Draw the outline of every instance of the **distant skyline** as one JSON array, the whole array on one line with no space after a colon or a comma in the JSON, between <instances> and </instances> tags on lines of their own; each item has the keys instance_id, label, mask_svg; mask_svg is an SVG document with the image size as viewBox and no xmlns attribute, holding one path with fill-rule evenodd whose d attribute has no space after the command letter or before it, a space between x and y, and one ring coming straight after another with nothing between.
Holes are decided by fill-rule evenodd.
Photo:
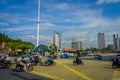
<instances>
[{"instance_id":1,"label":"distant skyline","mask_svg":"<svg viewBox=\"0 0 120 80\"><path fill-rule=\"evenodd\" d=\"M71 47L71 44L72 40L77 41L82 41L84 48L84 46L89 47L97 47L98 40L97 37L98 32L101 32L105 34L105 39L106 45L108 44L112 44L113 42L113 34L120 34L120 0L40 0L41 2L40 11L41 9L40 18L40 44L49 44L53 43L53 39L54 31L59 32L61 33L62 37L62 47ZM25 41L30 41L34 43L36 46L36 40L37 22L38 0L0 0L0 32L5 34L14 39L21 39Z\"/></svg>"}]
</instances>

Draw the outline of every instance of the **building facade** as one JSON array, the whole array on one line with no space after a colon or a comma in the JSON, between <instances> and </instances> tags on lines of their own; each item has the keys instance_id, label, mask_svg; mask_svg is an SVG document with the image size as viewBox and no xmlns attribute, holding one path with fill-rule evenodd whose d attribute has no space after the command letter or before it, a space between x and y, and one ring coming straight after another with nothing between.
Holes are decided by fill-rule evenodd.
<instances>
[{"instance_id":1,"label":"building facade","mask_svg":"<svg viewBox=\"0 0 120 80\"><path fill-rule=\"evenodd\" d=\"M61 33L55 32L54 35L53 39L53 43L57 46L57 49L61 49Z\"/></svg>"},{"instance_id":2,"label":"building facade","mask_svg":"<svg viewBox=\"0 0 120 80\"><path fill-rule=\"evenodd\" d=\"M82 47L82 41L74 41L71 43L71 47L75 50L80 50Z\"/></svg>"},{"instance_id":3,"label":"building facade","mask_svg":"<svg viewBox=\"0 0 120 80\"><path fill-rule=\"evenodd\" d=\"M113 47L114 51L120 51L120 38L118 37L118 33L116 36L114 33L113 38Z\"/></svg>"},{"instance_id":4,"label":"building facade","mask_svg":"<svg viewBox=\"0 0 120 80\"><path fill-rule=\"evenodd\" d=\"M105 38L104 33L99 32L98 35L98 49L102 49L105 48Z\"/></svg>"}]
</instances>

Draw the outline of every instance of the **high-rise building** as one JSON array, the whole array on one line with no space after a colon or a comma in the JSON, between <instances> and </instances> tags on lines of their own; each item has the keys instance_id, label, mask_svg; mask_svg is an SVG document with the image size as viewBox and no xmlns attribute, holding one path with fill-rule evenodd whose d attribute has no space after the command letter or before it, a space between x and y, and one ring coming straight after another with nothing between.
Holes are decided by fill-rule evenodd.
<instances>
[{"instance_id":1,"label":"high-rise building","mask_svg":"<svg viewBox=\"0 0 120 80\"><path fill-rule=\"evenodd\" d=\"M106 48L105 47L105 38L104 33L99 32L98 35L98 49Z\"/></svg>"},{"instance_id":2,"label":"high-rise building","mask_svg":"<svg viewBox=\"0 0 120 80\"><path fill-rule=\"evenodd\" d=\"M61 49L61 33L57 32L55 32L54 35L53 42L57 47L57 49Z\"/></svg>"},{"instance_id":3,"label":"high-rise building","mask_svg":"<svg viewBox=\"0 0 120 80\"><path fill-rule=\"evenodd\" d=\"M82 41L74 41L71 43L71 47L75 50L80 50L82 47Z\"/></svg>"},{"instance_id":4,"label":"high-rise building","mask_svg":"<svg viewBox=\"0 0 120 80\"><path fill-rule=\"evenodd\" d=\"M113 38L113 49L116 51L120 51L120 38L118 37L118 33L116 36L114 33Z\"/></svg>"}]
</instances>

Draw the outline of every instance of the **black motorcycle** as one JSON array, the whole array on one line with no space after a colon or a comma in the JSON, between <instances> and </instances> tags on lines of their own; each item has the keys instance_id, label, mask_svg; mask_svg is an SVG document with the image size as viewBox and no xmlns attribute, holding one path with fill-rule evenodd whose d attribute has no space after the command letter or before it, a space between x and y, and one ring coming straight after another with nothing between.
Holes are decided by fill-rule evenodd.
<instances>
[{"instance_id":1,"label":"black motorcycle","mask_svg":"<svg viewBox=\"0 0 120 80\"><path fill-rule=\"evenodd\" d=\"M84 65L84 62L82 60L78 61L74 60L73 63L73 65L81 65L79 64Z\"/></svg>"},{"instance_id":2,"label":"black motorcycle","mask_svg":"<svg viewBox=\"0 0 120 80\"><path fill-rule=\"evenodd\" d=\"M113 58L112 60L112 68L116 68L116 67L120 68L120 63L117 64Z\"/></svg>"},{"instance_id":3,"label":"black motorcycle","mask_svg":"<svg viewBox=\"0 0 120 80\"><path fill-rule=\"evenodd\" d=\"M30 58L30 61L33 66L35 66L39 64L40 66L41 64L41 60L36 56L34 56Z\"/></svg>"},{"instance_id":4,"label":"black motorcycle","mask_svg":"<svg viewBox=\"0 0 120 80\"><path fill-rule=\"evenodd\" d=\"M31 63L25 63L25 66L21 65L17 64L19 65L14 69L18 72L23 72L24 71L24 67L26 67L27 71L33 71L33 67Z\"/></svg>"},{"instance_id":5,"label":"black motorcycle","mask_svg":"<svg viewBox=\"0 0 120 80\"><path fill-rule=\"evenodd\" d=\"M52 66L50 65L55 66L56 64L56 62L54 61L46 61L42 64L45 66Z\"/></svg>"},{"instance_id":6,"label":"black motorcycle","mask_svg":"<svg viewBox=\"0 0 120 80\"><path fill-rule=\"evenodd\" d=\"M9 68L12 64L13 63L9 60L5 60L3 58L0 62L1 69L2 68Z\"/></svg>"},{"instance_id":7,"label":"black motorcycle","mask_svg":"<svg viewBox=\"0 0 120 80\"><path fill-rule=\"evenodd\" d=\"M27 63L26 66L27 70L29 71L33 71L33 67L31 63Z\"/></svg>"}]
</instances>

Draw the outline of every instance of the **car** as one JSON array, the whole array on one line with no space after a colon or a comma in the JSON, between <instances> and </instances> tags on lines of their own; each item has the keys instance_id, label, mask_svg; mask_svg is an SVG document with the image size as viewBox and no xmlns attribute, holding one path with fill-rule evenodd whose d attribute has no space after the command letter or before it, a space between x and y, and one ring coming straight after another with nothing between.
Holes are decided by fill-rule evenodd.
<instances>
[{"instance_id":1,"label":"car","mask_svg":"<svg viewBox=\"0 0 120 80\"><path fill-rule=\"evenodd\" d=\"M100 60L102 60L102 56L100 55L95 55L94 58Z\"/></svg>"}]
</instances>

